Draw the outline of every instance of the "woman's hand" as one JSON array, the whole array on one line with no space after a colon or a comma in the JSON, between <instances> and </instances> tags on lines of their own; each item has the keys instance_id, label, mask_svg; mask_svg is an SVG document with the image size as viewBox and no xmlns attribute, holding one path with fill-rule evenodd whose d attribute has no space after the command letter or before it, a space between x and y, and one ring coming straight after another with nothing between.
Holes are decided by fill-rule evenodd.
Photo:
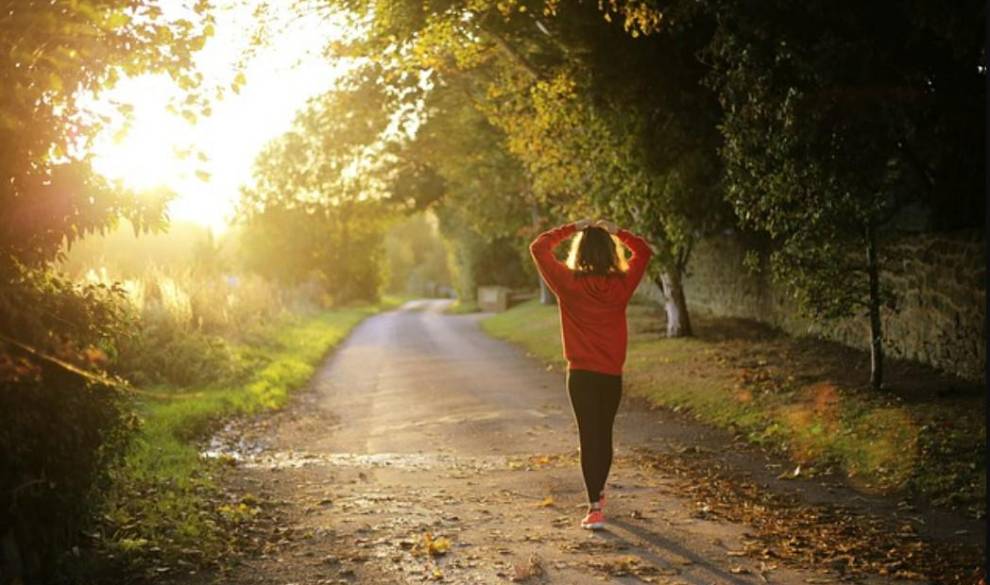
<instances>
[{"instance_id":1,"label":"woman's hand","mask_svg":"<svg viewBox=\"0 0 990 585\"><path fill-rule=\"evenodd\" d=\"M592 225L592 220L588 219L581 219L574 222L574 227L576 231L581 231Z\"/></svg>"},{"instance_id":2,"label":"woman's hand","mask_svg":"<svg viewBox=\"0 0 990 585\"><path fill-rule=\"evenodd\" d=\"M614 235L616 234L619 228L614 222L604 219L599 219L594 222L594 226L604 229L611 234Z\"/></svg>"}]
</instances>

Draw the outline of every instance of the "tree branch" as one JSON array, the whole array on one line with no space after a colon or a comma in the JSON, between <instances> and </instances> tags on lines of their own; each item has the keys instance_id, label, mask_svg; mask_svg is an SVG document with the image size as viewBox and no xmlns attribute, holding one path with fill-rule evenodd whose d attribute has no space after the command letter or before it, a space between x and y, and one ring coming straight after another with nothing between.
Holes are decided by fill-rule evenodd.
<instances>
[{"instance_id":1,"label":"tree branch","mask_svg":"<svg viewBox=\"0 0 990 585\"><path fill-rule=\"evenodd\" d=\"M531 62L516 49L499 33L487 25L482 20L479 25L480 30L487 34L494 42L501 52L507 56L536 80L546 80L546 75L537 68Z\"/></svg>"}]
</instances>

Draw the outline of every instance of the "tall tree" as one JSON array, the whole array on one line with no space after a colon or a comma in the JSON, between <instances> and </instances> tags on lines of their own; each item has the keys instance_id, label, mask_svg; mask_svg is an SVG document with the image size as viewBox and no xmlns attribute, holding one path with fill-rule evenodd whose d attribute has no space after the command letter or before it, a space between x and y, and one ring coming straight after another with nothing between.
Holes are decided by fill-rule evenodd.
<instances>
[{"instance_id":1,"label":"tall tree","mask_svg":"<svg viewBox=\"0 0 990 585\"><path fill-rule=\"evenodd\" d=\"M651 14L663 16L663 27L644 29L634 37L627 28L610 22L613 13L578 4L557 7L547 19L537 19L539 49L530 52L531 83L520 89L517 75L505 72L501 86L510 90L496 95L493 118L507 125L512 151L526 163L534 179L534 189L555 205L576 215L585 212L608 215L647 235L657 249L653 278L664 293L669 337L692 334L683 281L693 245L698 238L731 223L731 214L724 202L720 182L722 165L718 155L720 107L713 92L702 84L708 69L696 57L712 36L713 21L689 3L669 2ZM525 46L508 30L499 34L505 42Z\"/></svg>"},{"instance_id":2,"label":"tall tree","mask_svg":"<svg viewBox=\"0 0 990 585\"><path fill-rule=\"evenodd\" d=\"M935 225L959 225L962 215L983 216L982 184L985 138L982 130L985 86L983 3L971 1L951 5L893 2L764 2L756 5L735 0L721 0L710 3L720 25L708 54L716 68L710 82L718 90L725 112L723 128L729 200L744 224L768 232L779 245L770 257L774 274L788 285L809 315L826 319L865 313L868 320L872 386L879 389L883 382L883 338L881 308L894 302L881 281L881 235L908 203L928 207Z\"/></svg>"},{"instance_id":3,"label":"tall tree","mask_svg":"<svg viewBox=\"0 0 990 585\"><path fill-rule=\"evenodd\" d=\"M389 211L387 204L389 196L382 178L385 146L390 139L391 112L386 106L388 99L377 85L370 83L364 75L374 75L373 71L364 71L354 77L350 83L311 100L297 117L292 130L271 143L256 159L253 185L243 188L239 210L245 254L250 268L287 284L315 281L337 302L377 298L383 277L383 238Z\"/></svg>"},{"instance_id":4,"label":"tall tree","mask_svg":"<svg viewBox=\"0 0 990 585\"><path fill-rule=\"evenodd\" d=\"M438 80L436 86L424 96L422 114L424 120L415 137L402 154L406 164L430 168L442 182L442 195L433 204L440 221L440 227L445 236L454 242L452 257L456 270L458 295L465 300L473 300L478 284L519 285L530 265L523 240L532 221L530 208L533 201L522 165L504 149L505 136L474 105L480 90L471 77L455 77Z\"/></svg>"},{"instance_id":5,"label":"tall tree","mask_svg":"<svg viewBox=\"0 0 990 585\"><path fill-rule=\"evenodd\" d=\"M435 216L427 212L414 214L393 224L386 235L385 243L388 265L386 290L397 293L431 297L441 295L446 296L452 284L448 260L448 251L439 234Z\"/></svg>"},{"instance_id":6,"label":"tall tree","mask_svg":"<svg viewBox=\"0 0 990 585\"><path fill-rule=\"evenodd\" d=\"M655 276L668 298L668 333L673 336L690 334L690 322L681 282L692 245L698 236L723 223L729 215L717 187L721 172L717 154L719 105L710 89L700 84L706 71L695 55L709 40L713 23L690 2L665 2L665 28L649 28L649 38L634 38L629 29L608 23L614 11L578 3L536 2L419 2L397 1L373 4L355 1L342 4L368 13L372 22L369 46L399 63L402 70L428 69L440 79L469 75L482 90L475 106L506 135L506 148L519 160L532 187L526 192L555 214L606 213L649 235L658 248L658 271ZM627 9L641 24L656 23L661 11L655 8L639 12Z\"/></svg>"}]
</instances>

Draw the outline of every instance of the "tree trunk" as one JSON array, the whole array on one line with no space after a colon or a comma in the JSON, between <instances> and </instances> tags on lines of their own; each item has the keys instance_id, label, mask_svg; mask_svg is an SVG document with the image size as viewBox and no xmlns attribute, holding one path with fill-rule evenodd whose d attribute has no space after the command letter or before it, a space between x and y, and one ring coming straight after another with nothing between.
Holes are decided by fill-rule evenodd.
<instances>
[{"instance_id":1,"label":"tree trunk","mask_svg":"<svg viewBox=\"0 0 990 585\"><path fill-rule=\"evenodd\" d=\"M473 251L469 250L469 246L461 246L456 254L457 262L457 295L461 302L469 302L477 299L477 283L475 271L475 260Z\"/></svg>"},{"instance_id":2,"label":"tree trunk","mask_svg":"<svg viewBox=\"0 0 990 585\"><path fill-rule=\"evenodd\" d=\"M679 269L663 269L657 282L665 296L665 309L667 317L667 337L684 337L693 335L682 283L683 271Z\"/></svg>"},{"instance_id":3,"label":"tree trunk","mask_svg":"<svg viewBox=\"0 0 990 585\"><path fill-rule=\"evenodd\" d=\"M881 303L879 287L879 268L877 256L877 239L875 226L872 222L868 225L866 234L867 244L867 268L869 280L869 323L871 362L870 384L875 391L883 388L883 363L884 359L882 333L882 325L880 317L880 307Z\"/></svg>"}]
</instances>

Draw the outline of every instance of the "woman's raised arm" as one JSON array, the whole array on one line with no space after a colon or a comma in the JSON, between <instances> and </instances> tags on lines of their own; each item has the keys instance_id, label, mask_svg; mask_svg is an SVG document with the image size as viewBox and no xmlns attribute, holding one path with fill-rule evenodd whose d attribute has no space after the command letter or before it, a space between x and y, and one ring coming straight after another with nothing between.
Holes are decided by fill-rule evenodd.
<instances>
[{"instance_id":1,"label":"woman's raised arm","mask_svg":"<svg viewBox=\"0 0 990 585\"><path fill-rule=\"evenodd\" d=\"M542 233L536 237L530 245L530 252L537 267L546 284L559 296L559 291L562 285L569 276L570 270L554 256L553 251L561 242L589 224L588 220L580 220L580 221L556 227Z\"/></svg>"},{"instance_id":2,"label":"woman's raised arm","mask_svg":"<svg viewBox=\"0 0 990 585\"><path fill-rule=\"evenodd\" d=\"M629 261L625 284L627 292L630 297L634 292L640 281L652 256L652 251L647 241L641 237L625 229L617 229L616 235L622 243L632 251L632 257Z\"/></svg>"}]
</instances>

